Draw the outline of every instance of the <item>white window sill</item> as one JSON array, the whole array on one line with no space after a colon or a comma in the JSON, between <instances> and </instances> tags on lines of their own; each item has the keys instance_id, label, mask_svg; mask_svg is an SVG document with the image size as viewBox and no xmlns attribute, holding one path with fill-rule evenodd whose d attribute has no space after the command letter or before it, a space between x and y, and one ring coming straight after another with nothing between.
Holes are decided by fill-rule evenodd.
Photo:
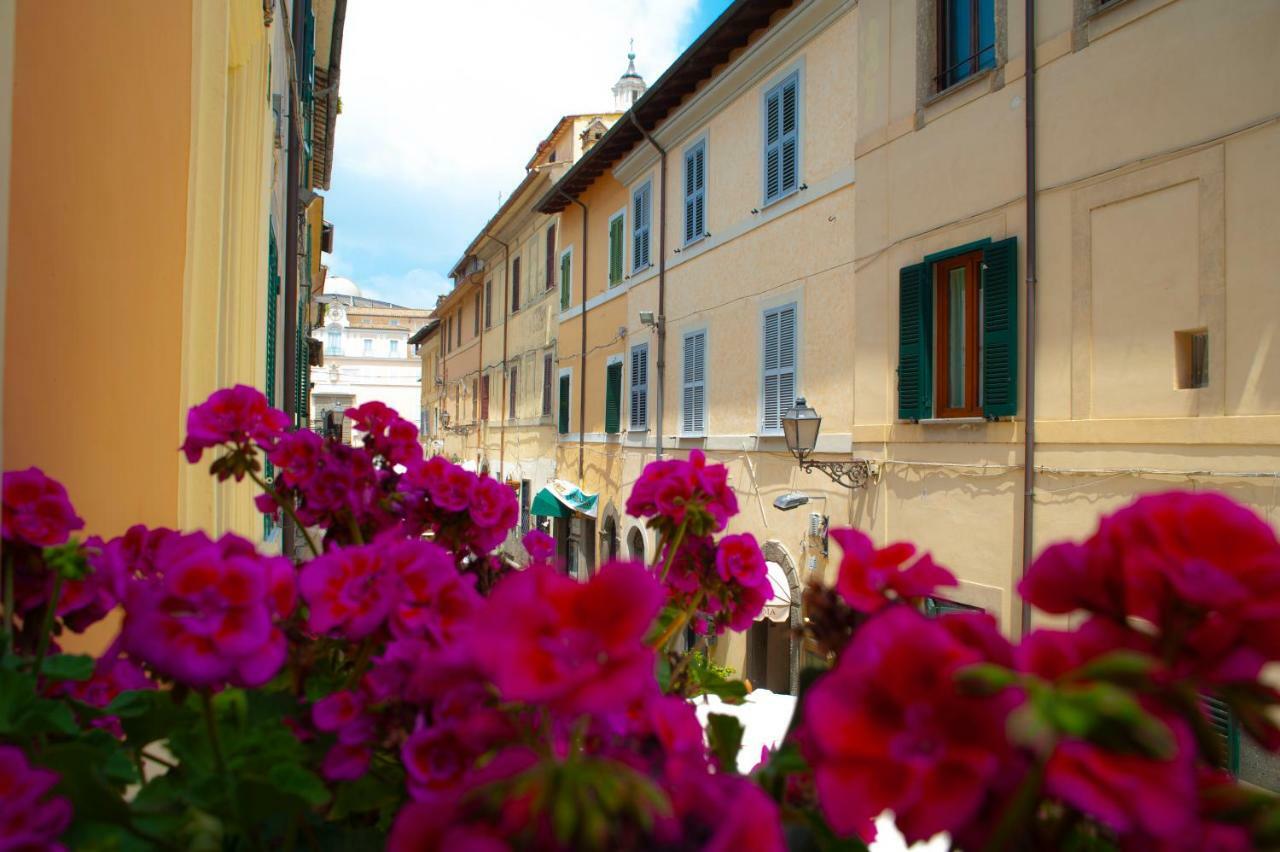
<instances>
[{"instance_id":1,"label":"white window sill","mask_svg":"<svg viewBox=\"0 0 1280 852\"><path fill-rule=\"evenodd\" d=\"M935 426L946 425L977 425L989 422L985 417L943 417L941 418L929 418L916 421L919 425Z\"/></svg>"},{"instance_id":2,"label":"white window sill","mask_svg":"<svg viewBox=\"0 0 1280 852\"><path fill-rule=\"evenodd\" d=\"M773 206L778 204L794 196L800 192L802 187L808 186L801 179L795 188L770 200L762 202L759 212L762 212Z\"/></svg>"}]
</instances>

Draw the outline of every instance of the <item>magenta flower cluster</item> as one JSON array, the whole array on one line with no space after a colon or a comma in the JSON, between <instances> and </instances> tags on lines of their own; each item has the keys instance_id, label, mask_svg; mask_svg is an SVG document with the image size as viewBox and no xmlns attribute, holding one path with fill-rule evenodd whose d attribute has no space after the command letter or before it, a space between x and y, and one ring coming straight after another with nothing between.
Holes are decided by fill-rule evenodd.
<instances>
[{"instance_id":1,"label":"magenta flower cluster","mask_svg":"<svg viewBox=\"0 0 1280 852\"><path fill-rule=\"evenodd\" d=\"M31 766L21 750L12 746L0 745L0 849L36 852L61 852L66 848L58 841L71 821L72 811L70 802L65 798L49 795L59 780L55 773Z\"/></svg>"}]
</instances>

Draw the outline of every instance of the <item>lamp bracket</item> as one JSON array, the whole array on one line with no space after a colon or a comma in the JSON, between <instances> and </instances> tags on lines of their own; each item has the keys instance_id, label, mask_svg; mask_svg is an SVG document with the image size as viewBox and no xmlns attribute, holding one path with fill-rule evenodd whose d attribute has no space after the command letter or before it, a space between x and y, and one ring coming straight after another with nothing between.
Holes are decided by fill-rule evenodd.
<instances>
[{"instance_id":1,"label":"lamp bracket","mask_svg":"<svg viewBox=\"0 0 1280 852\"><path fill-rule=\"evenodd\" d=\"M845 462L823 461L816 461L803 456L799 461L800 468L803 472L820 471L827 475L832 481L849 489L865 488L868 483L878 479L878 471L870 460L860 459Z\"/></svg>"}]
</instances>

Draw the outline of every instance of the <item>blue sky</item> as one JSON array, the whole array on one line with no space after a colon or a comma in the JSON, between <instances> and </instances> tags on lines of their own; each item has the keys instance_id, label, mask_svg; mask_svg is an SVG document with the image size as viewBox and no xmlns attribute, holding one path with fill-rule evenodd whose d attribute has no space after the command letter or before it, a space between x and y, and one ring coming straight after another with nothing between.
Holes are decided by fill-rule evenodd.
<instances>
[{"instance_id":1,"label":"blue sky","mask_svg":"<svg viewBox=\"0 0 1280 852\"><path fill-rule=\"evenodd\" d=\"M519 0L480 0L448 5L418 0L369 0L348 6L342 62L342 113L337 120L333 180L326 198L326 218L335 224L335 252L325 258L331 274L351 278L369 295L409 306L430 307L450 285L447 273L504 196L518 184L535 146L564 114L611 109L611 86L625 69L628 40L634 37L638 72L650 83L729 5L730 0L564 0L551 6Z\"/></svg>"}]
</instances>

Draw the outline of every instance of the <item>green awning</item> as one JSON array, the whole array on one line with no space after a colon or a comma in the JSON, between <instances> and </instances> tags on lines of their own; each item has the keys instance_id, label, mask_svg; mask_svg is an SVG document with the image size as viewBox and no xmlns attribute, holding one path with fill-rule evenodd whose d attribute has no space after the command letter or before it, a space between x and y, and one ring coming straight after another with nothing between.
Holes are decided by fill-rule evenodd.
<instances>
[{"instance_id":1,"label":"green awning","mask_svg":"<svg viewBox=\"0 0 1280 852\"><path fill-rule=\"evenodd\" d=\"M578 512L591 517L595 516L599 496L585 493L575 486L563 480L555 480L538 492L533 501L530 511L532 515L548 517L567 518Z\"/></svg>"}]
</instances>

